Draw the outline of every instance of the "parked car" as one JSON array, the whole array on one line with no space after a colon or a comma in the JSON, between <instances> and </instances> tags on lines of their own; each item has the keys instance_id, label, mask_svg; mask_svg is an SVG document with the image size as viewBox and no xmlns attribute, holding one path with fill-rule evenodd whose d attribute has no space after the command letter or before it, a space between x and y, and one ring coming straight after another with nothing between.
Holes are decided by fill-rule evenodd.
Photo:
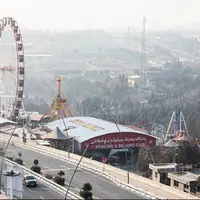
<instances>
[{"instance_id":1,"label":"parked car","mask_svg":"<svg viewBox=\"0 0 200 200\"><path fill-rule=\"evenodd\" d=\"M37 182L36 178L32 175L27 175L25 176L24 177L24 184L28 187L32 187L30 186L34 187L37 187Z\"/></svg>"}]
</instances>

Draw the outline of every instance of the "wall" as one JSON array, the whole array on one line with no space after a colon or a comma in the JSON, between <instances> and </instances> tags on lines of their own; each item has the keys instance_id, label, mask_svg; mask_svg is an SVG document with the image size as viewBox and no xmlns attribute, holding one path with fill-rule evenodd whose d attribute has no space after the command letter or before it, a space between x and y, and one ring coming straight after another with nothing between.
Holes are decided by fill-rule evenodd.
<instances>
[{"instance_id":1,"label":"wall","mask_svg":"<svg viewBox=\"0 0 200 200\"><path fill-rule=\"evenodd\" d=\"M184 184L179 182L178 183L178 187L174 186L174 179L171 179L170 182L170 186L174 188L178 189L182 191L184 191Z\"/></svg>"},{"instance_id":2,"label":"wall","mask_svg":"<svg viewBox=\"0 0 200 200\"><path fill-rule=\"evenodd\" d=\"M158 172L152 170L152 180L158 182L160 182L160 174ZM156 174L157 172L157 177L156 178Z\"/></svg>"}]
</instances>

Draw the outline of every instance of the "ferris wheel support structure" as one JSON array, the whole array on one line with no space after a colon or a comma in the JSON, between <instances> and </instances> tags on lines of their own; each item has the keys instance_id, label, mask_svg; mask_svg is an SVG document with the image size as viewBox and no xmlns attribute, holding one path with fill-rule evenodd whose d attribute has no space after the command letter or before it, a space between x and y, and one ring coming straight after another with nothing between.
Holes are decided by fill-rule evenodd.
<instances>
[{"instance_id":1,"label":"ferris wheel support structure","mask_svg":"<svg viewBox=\"0 0 200 200\"><path fill-rule=\"evenodd\" d=\"M21 109L23 97L24 87L25 68L24 57L24 47L21 32L17 22L12 18L10 17L5 17L0 19L0 39L2 39L2 36L6 27L9 27L13 33L15 42L16 52L16 61L14 65L15 66L0 66L0 117L7 118L7 119L16 120L19 114L19 110Z\"/></svg>"}]
</instances>

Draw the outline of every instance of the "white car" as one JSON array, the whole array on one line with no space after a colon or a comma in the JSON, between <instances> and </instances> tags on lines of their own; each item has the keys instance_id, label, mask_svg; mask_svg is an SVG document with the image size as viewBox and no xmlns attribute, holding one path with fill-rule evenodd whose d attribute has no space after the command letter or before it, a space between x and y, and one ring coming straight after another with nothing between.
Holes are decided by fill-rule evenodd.
<instances>
[{"instance_id":1,"label":"white car","mask_svg":"<svg viewBox=\"0 0 200 200\"><path fill-rule=\"evenodd\" d=\"M25 176L24 177L24 184L28 187L32 187L30 186L34 187L37 187L37 182L36 178L32 175L27 175Z\"/></svg>"}]
</instances>

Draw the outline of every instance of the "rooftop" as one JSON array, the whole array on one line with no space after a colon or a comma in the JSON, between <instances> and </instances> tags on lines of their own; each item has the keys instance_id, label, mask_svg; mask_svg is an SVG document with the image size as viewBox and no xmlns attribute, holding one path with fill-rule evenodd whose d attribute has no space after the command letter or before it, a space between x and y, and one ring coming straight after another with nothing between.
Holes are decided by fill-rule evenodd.
<instances>
[{"instance_id":1,"label":"rooftop","mask_svg":"<svg viewBox=\"0 0 200 200\"><path fill-rule=\"evenodd\" d=\"M159 170L160 169L170 169L175 168L176 163L157 163L153 164L149 164L149 167L151 167L151 166Z\"/></svg>"},{"instance_id":2,"label":"rooftop","mask_svg":"<svg viewBox=\"0 0 200 200\"><path fill-rule=\"evenodd\" d=\"M100 119L89 117L69 117L64 119L66 125L69 129L68 133L70 137L75 137L81 142L82 142L91 138L106 134L118 132L118 130L115 124L111 122ZM45 126L53 130L55 130L57 126L62 132L65 128L64 124L62 119L58 120L49 123ZM136 129L127 127L122 125L118 125L119 128L121 132L129 132L141 134L146 135L148 135L146 131L141 129L141 130ZM156 137L150 136L154 138Z\"/></svg>"},{"instance_id":3,"label":"rooftop","mask_svg":"<svg viewBox=\"0 0 200 200\"><path fill-rule=\"evenodd\" d=\"M175 179L175 180L180 182L183 183L187 184L189 182L193 181L197 181L197 179L199 176L195 174L188 172L171 172L173 173L168 173L168 177L171 178Z\"/></svg>"},{"instance_id":4,"label":"rooftop","mask_svg":"<svg viewBox=\"0 0 200 200\"><path fill-rule=\"evenodd\" d=\"M0 194L0 199L9 199L6 195L2 194Z\"/></svg>"},{"instance_id":5,"label":"rooftop","mask_svg":"<svg viewBox=\"0 0 200 200\"><path fill-rule=\"evenodd\" d=\"M4 118L0 118L0 124L8 123L15 124L17 123L15 122Z\"/></svg>"}]
</instances>

